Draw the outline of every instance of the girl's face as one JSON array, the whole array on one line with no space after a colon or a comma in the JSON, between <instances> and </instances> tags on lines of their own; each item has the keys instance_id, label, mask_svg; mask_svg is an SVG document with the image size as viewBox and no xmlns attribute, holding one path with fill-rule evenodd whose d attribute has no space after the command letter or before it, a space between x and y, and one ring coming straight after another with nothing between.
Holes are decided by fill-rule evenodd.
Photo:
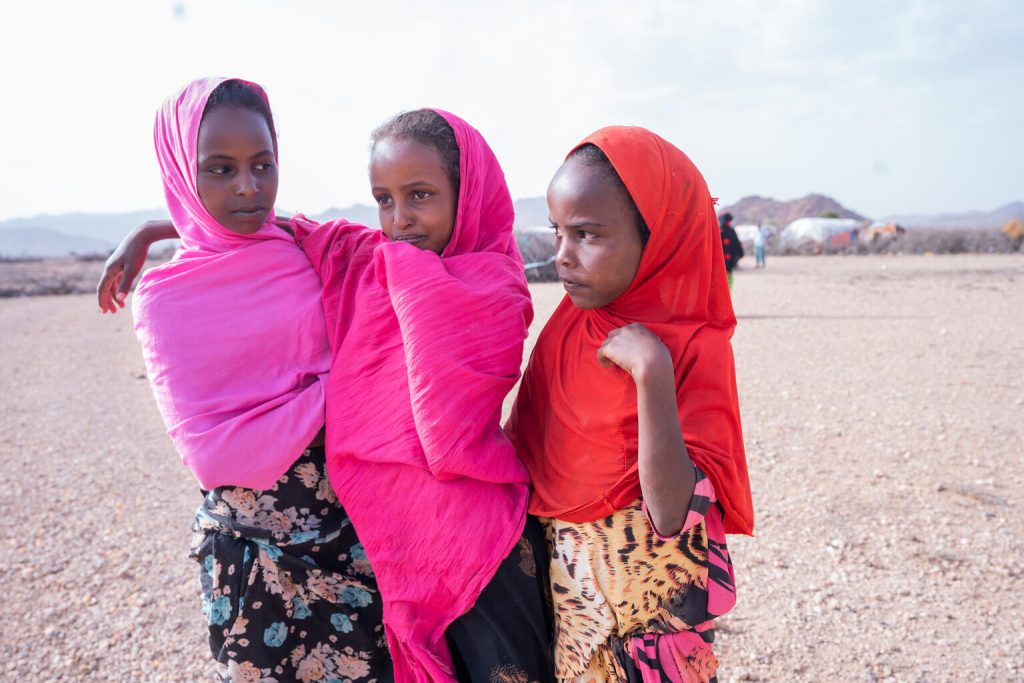
<instances>
[{"instance_id":1,"label":"girl's face","mask_svg":"<svg viewBox=\"0 0 1024 683\"><path fill-rule=\"evenodd\" d=\"M372 149L370 164L370 178L372 193L378 205L380 225L385 235L391 240L407 242L419 248L440 254L448 242L454 229L458 199L457 191L439 152L430 146L406 139L385 138L378 141Z\"/></svg>"},{"instance_id":2,"label":"girl's face","mask_svg":"<svg viewBox=\"0 0 1024 683\"><path fill-rule=\"evenodd\" d=\"M251 110L231 107L214 109L204 116L198 135L197 187L200 199L213 218L230 231L241 234L256 233L264 224L275 203L278 186L278 174L272 136L263 115Z\"/></svg>"},{"instance_id":3,"label":"girl's face","mask_svg":"<svg viewBox=\"0 0 1024 683\"><path fill-rule=\"evenodd\" d=\"M636 274L644 250L629 196L601 166L588 165L577 159L568 159L550 182L547 193L550 221L555 231L556 251L555 265L560 279L573 304L581 309L597 309L610 303L626 291Z\"/></svg>"}]
</instances>

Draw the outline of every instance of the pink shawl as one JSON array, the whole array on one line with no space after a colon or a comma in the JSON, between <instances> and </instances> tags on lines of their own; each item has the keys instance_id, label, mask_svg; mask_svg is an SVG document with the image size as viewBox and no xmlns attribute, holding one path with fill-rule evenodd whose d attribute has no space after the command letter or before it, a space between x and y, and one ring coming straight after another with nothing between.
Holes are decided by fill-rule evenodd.
<instances>
[{"instance_id":1,"label":"pink shawl","mask_svg":"<svg viewBox=\"0 0 1024 683\"><path fill-rule=\"evenodd\" d=\"M197 193L197 145L200 122L209 94L226 78L196 80L166 101L157 114L154 137L170 215L183 243L170 262L146 271L134 295L133 314L153 393L170 436L182 459L206 489L229 484L260 489L272 487L322 427L329 354L317 276L291 236L268 223L251 236L233 233L216 222L204 207ZM259 85L248 84L265 96Z\"/></svg>"},{"instance_id":2,"label":"pink shawl","mask_svg":"<svg viewBox=\"0 0 1024 683\"><path fill-rule=\"evenodd\" d=\"M513 208L501 168L482 136L460 118L438 111L454 129L460 152L461 182L456 225L442 256L386 239L381 232L339 220L320 227L297 220L297 232L308 231L301 243L324 281L323 299L333 355L327 402L328 471L335 490L353 522L377 578L384 604L384 623L398 681L454 681L452 662L443 634L450 623L469 610L522 534L528 499L528 475L500 426L501 403L517 380L532 309L521 260L512 234Z\"/></svg>"}]
</instances>

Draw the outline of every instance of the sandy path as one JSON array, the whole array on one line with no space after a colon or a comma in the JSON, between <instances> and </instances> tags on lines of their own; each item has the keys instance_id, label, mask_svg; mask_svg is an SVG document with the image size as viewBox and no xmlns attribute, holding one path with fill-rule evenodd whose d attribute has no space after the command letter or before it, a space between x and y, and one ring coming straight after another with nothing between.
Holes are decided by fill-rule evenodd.
<instances>
[{"instance_id":1,"label":"sandy path","mask_svg":"<svg viewBox=\"0 0 1024 683\"><path fill-rule=\"evenodd\" d=\"M758 538L732 540L741 602L720 628L721 681L942 681L963 680L1016 681L1024 677L1024 370L1024 257L971 255L951 257L774 258L765 272L740 272L734 296L741 322L735 340L747 446L758 514ZM211 677L203 623L195 593L196 569L185 555L198 490L166 439L142 373L142 363L127 316L100 317L88 295L0 300L0 407L0 507L6 618L0 621L0 680L195 681ZM561 296L557 285L536 285L538 328Z\"/></svg>"}]
</instances>

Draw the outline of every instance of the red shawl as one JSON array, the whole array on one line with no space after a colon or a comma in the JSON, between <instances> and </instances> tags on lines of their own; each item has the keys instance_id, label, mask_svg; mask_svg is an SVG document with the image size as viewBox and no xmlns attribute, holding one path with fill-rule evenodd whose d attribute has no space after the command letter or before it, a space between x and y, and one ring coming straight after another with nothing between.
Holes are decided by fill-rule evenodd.
<instances>
[{"instance_id":1,"label":"red shawl","mask_svg":"<svg viewBox=\"0 0 1024 683\"><path fill-rule=\"evenodd\" d=\"M638 467L638 427L636 387L630 375L616 368L601 368L596 352L611 330L635 322L643 323L663 340L673 357L681 426L690 458L712 481L725 513L726 532L752 534L753 511L740 423L731 339L736 322L730 299L713 202L701 173L679 149L647 130L634 127L608 127L593 134L580 144L593 143L606 154L635 202L651 233L633 283L617 300L598 310L577 309L566 296L542 331L525 374L507 429L531 475L534 489L530 509L531 513L577 522L596 520L626 506L641 495Z\"/></svg>"}]
</instances>

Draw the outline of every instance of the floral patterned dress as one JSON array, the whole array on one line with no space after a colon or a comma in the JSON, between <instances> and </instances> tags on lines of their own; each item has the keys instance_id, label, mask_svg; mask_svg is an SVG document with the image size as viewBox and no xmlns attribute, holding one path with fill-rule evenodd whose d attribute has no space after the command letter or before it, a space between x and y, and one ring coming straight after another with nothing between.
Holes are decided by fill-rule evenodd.
<instances>
[{"instance_id":1,"label":"floral patterned dress","mask_svg":"<svg viewBox=\"0 0 1024 683\"><path fill-rule=\"evenodd\" d=\"M208 492L196 515L191 555L200 563L203 611L208 620L210 645L222 680L252 683L325 683L389 681L393 678L382 627L382 605L373 574L362 547L327 478L323 447L308 449L274 487L265 491L225 486Z\"/></svg>"}]
</instances>

